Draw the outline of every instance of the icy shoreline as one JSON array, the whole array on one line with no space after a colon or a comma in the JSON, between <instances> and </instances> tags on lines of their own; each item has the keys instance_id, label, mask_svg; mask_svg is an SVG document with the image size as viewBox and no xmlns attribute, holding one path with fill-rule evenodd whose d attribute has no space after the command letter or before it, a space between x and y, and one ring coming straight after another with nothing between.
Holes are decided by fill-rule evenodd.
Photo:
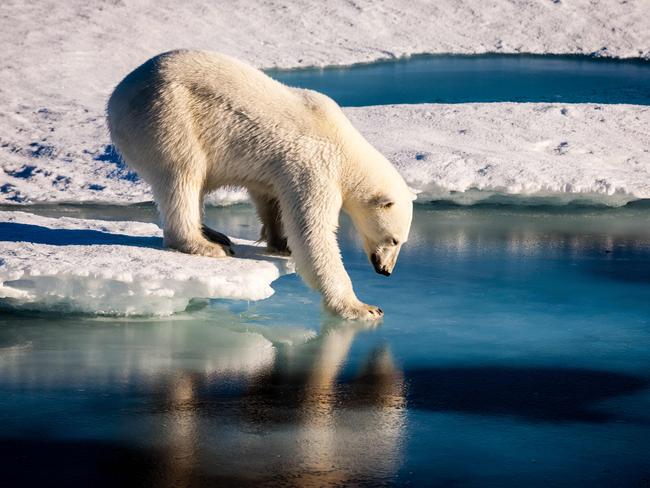
<instances>
[{"instance_id":1,"label":"icy shoreline","mask_svg":"<svg viewBox=\"0 0 650 488\"><path fill-rule=\"evenodd\" d=\"M549 203L568 203L573 201L618 206L633 200L650 198L650 107L630 105L515 103L489 103L485 104L431 104L364 107L344 109L355 126L395 164L407 181L419 194L419 201L444 200L462 204L472 204L495 195L512 203L536 200ZM148 186L125 169L103 133L103 119L98 118L78 128L54 130L47 151L38 149L32 152L16 151L4 160L4 176L0 191L0 203L89 202L128 204L152 200ZM223 189L210 196L207 203L218 205L247 201L246 193L239 189ZM85 132L92 133L98 147L94 153L87 148L85 139L78 136Z\"/></svg>"},{"instance_id":2,"label":"icy shoreline","mask_svg":"<svg viewBox=\"0 0 650 488\"><path fill-rule=\"evenodd\" d=\"M469 205L493 197L523 203L534 201L559 204L577 202L619 206L633 200L650 198L650 107L629 105L496 103L444 105L428 104L366 107L345 109L354 125L394 163L407 181L418 193L418 201L445 200Z\"/></svg>"},{"instance_id":3,"label":"icy shoreline","mask_svg":"<svg viewBox=\"0 0 650 488\"><path fill-rule=\"evenodd\" d=\"M23 212L0 212L0 307L11 309L48 310L90 313L102 315L167 315L185 310L192 298L221 298L247 300L261 300L273 294L271 283L282 275L293 271L291 262L284 258L265 255L263 248L248 241L234 239L236 258L218 259L189 255L162 249L161 230L154 224L69 218L49 218Z\"/></svg>"}]
</instances>

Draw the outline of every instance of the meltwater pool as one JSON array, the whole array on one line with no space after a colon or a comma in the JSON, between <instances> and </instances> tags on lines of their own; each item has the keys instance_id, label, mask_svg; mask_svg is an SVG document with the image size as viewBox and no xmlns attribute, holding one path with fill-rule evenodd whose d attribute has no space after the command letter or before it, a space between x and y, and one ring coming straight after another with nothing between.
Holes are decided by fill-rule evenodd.
<instances>
[{"instance_id":1,"label":"meltwater pool","mask_svg":"<svg viewBox=\"0 0 650 488\"><path fill-rule=\"evenodd\" d=\"M347 219L343 218L340 239L345 262L361 299L383 306L386 319L376 327L341 322L322 313L317 294L308 290L294 274L275 282L276 295L259 303L196 300L184 313L165 318L125 318L0 311L0 443L3 485L112 486L404 486L644 486L650 478L650 214L646 204L631 204L623 208L482 206L470 208L428 205L417 206L411 236L390 279L374 274ZM154 206L114 207L81 205L26 207L42 215L156 221ZM231 234L254 239L260 229L251 206L209 209L207 223Z\"/></svg>"},{"instance_id":2,"label":"meltwater pool","mask_svg":"<svg viewBox=\"0 0 650 488\"><path fill-rule=\"evenodd\" d=\"M312 68L288 70L269 70L268 74L289 85L317 90L327 94L343 106L428 103L509 102L605 103L650 104L650 61L606 59L582 56L559 56L486 54L471 56L447 55L426 55L344 67Z\"/></svg>"}]
</instances>

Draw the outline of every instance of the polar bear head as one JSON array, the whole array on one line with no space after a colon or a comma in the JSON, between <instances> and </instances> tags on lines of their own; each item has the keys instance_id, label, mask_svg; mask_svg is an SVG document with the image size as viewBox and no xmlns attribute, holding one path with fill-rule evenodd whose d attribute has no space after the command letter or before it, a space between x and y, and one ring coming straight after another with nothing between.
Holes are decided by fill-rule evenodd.
<instances>
[{"instance_id":1,"label":"polar bear head","mask_svg":"<svg viewBox=\"0 0 650 488\"><path fill-rule=\"evenodd\" d=\"M377 273L388 276L393 272L402 245L407 241L411 225L414 195L405 184L398 184L389 190L373 194L356 205L350 214L356 228L362 237L364 249L370 262Z\"/></svg>"}]
</instances>

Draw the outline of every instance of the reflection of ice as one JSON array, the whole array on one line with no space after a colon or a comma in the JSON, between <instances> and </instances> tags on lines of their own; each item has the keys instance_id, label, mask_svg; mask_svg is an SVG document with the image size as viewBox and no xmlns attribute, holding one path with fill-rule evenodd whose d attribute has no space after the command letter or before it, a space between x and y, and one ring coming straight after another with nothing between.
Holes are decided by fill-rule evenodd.
<instances>
[{"instance_id":1,"label":"reflection of ice","mask_svg":"<svg viewBox=\"0 0 650 488\"><path fill-rule=\"evenodd\" d=\"M406 250L430 252L433 245L439 255L446 252L479 254L506 250L508 254L526 256L542 253L546 255L564 254L567 250L576 253L594 250L600 251L618 249L630 251L647 249L650 245L650 239L647 229L650 224L647 211L630 209L549 209L545 210L507 207L466 208L417 208Z\"/></svg>"},{"instance_id":2,"label":"reflection of ice","mask_svg":"<svg viewBox=\"0 0 650 488\"><path fill-rule=\"evenodd\" d=\"M180 369L199 373L212 382L226 376L251 376L271 366L276 353L272 343L259 333L248 332L243 325L238 329L203 323L185 317L167 321L150 321L117 323L91 320L77 324L68 323L45 334L37 328L28 348L21 344L5 348L0 356L0 374L3 381L30 385L35 388L63 386L67 384L82 384L92 380L93 384L109 385L115 381L139 384L154 384L172 372Z\"/></svg>"}]
</instances>

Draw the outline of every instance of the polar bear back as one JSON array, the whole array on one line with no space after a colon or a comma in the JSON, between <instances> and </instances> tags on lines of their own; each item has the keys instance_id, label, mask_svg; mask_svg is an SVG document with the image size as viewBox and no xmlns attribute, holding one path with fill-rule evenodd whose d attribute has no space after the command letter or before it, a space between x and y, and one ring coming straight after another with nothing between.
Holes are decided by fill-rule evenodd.
<instances>
[{"instance_id":1,"label":"polar bear back","mask_svg":"<svg viewBox=\"0 0 650 488\"><path fill-rule=\"evenodd\" d=\"M212 52L179 50L164 53L151 59L132 72L117 86L108 103L109 125L112 137L119 147L145 152L144 141L155 141L159 147L175 148L181 153L191 146L205 149L208 160L219 163L214 177L224 184L248 184L242 178L256 171L263 171L269 162L291 155L293 142L300 141L296 146L302 152L310 140L336 146L337 135L349 122L335 102L320 93L285 86L258 70L227 55ZM145 174L151 162L138 163L138 156L128 158L131 167ZM246 175L239 171L239 164L246 159Z\"/></svg>"},{"instance_id":2,"label":"polar bear back","mask_svg":"<svg viewBox=\"0 0 650 488\"><path fill-rule=\"evenodd\" d=\"M216 108L221 107L257 123L265 123L302 133L309 133L324 128L323 119L332 116L338 117L340 112L337 105L327 97L315 91L289 87L273 79L262 72L234 58L220 53L201 51L178 50L167 52L150 59L126 77L116 88L109 102L109 113L118 100L131 100L130 109L161 109L172 110L182 91L199 110L207 114ZM149 103L150 97L155 97L156 103ZM141 103L132 102L139 98Z\"/></svg>"}]
</instances>

